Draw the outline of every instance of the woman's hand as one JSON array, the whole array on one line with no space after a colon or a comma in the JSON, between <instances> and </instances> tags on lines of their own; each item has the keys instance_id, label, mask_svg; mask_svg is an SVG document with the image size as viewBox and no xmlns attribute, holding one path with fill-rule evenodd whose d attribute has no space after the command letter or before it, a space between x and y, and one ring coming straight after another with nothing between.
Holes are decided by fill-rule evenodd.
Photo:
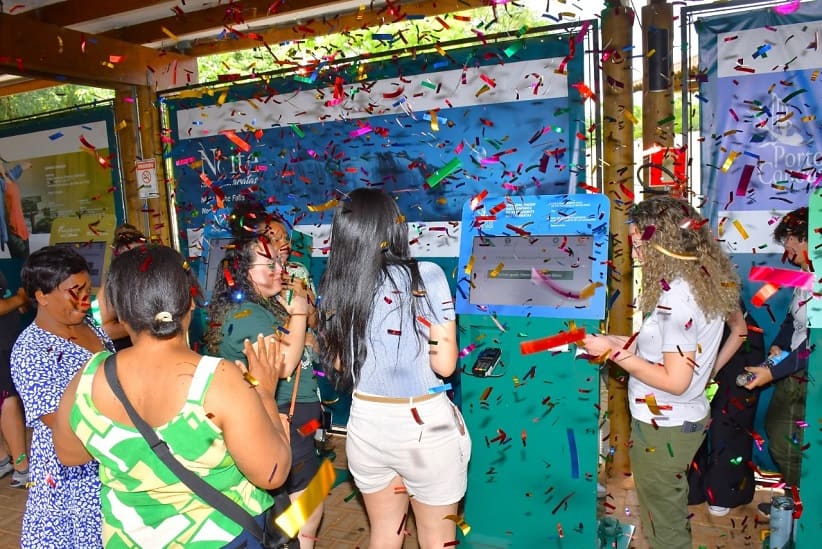
<instances>
[{"instance_id":1,"label":"woman's hand","mask_svg":"<svg viewBox=\"0 0 822 549\"><path fill-rule=\"evenodd\" d=\"M622 345L620 342L611 336L605 335L595 335L587 334L580 345L590 354L596 356L601 356L609 351L612 353L618 349L621 349Z\"/></svg>"},{"instance_id":2,"label":"woman's hand","mask_svg":"<svg viewBox=\"0 0 822 549\"><path fill-rule=\"evenodd\" d=\"M283 307L290 316L307 316L309 311L309 307L306 288L302 284L301 279L284 281L283 288L280 293L274 297Z\"/></svg>"},{"instance_id":3,"label":"woman's hand","mask_svg":"<svg viewBox=\"0 0 822 549\"><path fill-rule=\"evenodd\" d=\"M748 383L744 387L749 390L766 385L772 381L773 381L773 375L769 367L763 366L749 366L745 367L745 371L753 373L755 377Z\"/></svg>"},{"instance_id":4,"label":"woman's hand","mask_svg":"<svg viewBox=\"0 0 822 549\"><path fill-rule=\"evenodd\" d=\"M248 365L247 369L240 360L235 362L244 370L248 382L255 386L257 390L266 395L273 396L276 390L278 381L282 374L284 359L280 349L280 343L278 339L272 336L266 337L259 333L256 342L252 343L249 339L245 339L243 352L246 356Z\"/></svg>"}]
</instances>

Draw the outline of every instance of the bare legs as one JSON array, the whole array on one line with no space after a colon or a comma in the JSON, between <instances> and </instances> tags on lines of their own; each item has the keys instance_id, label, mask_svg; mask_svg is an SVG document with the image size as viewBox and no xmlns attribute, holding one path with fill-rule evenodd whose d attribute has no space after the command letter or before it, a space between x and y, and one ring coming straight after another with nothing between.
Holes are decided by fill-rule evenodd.
<instances>
[{"instance_id":1,"label":"bare legs","mask_svg":"<svg viewBox=\"0 0 822 549\"><path fill-rule=\"evenodd\" d=\"M28 459L26 455L23 460L18 463L17 461L21 456L26 454L26 434L22 404L21 400L15 396L7 396L3 401L0 411L0 429L13 464L15 469L19 471L26 471L28 468Z\"/></svg>"},{"instance_id":2,"label":"bare legs","mask_svg":"<svg viewBox=\"0 0 822 549\"><path fill-rule=\"evenodd\" d=\"M324 504L320 504L314 511L300 530L298 534L298 538L300 545L300 549L313 549L315 544L316 536L322 517L324 508ZM289 494L290 501L296 501L300 495L305 491L303 490Z\"/></svg>"},{"instance_id":3,"label":"bare legs","mask_svg":"<svg viewBox=\"0 0 822 549\"><path fill-rule=\"evenodd\" d=\"M442 548L445 543L455 540L456 534L456 526L454 522L443 518L447 515L457 513L458 504L435 506L424 504L409 497L404 488L401 477L396 476L387 488L375 493L363 494L370 525L369 549L400 549L405 538L404 525L410 500L414 513L420 549L429 549Z\"/></svg>"}]
</instances>

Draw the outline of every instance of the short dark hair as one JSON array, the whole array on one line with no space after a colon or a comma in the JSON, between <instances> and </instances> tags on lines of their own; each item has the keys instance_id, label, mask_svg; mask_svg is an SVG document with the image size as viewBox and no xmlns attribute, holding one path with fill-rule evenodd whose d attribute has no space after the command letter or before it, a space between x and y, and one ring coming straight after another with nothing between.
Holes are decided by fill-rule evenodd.
<instances>
[{"instance_id":1,"label":"short dark hair","mask_svg":"<svg viewBox=\"0 0 822 549\"><path fill-rule=\"evenodd\" d=\"M201 294L199 284L184 258L174 249L160 245L146 245L129 250L116 257L112 262L106 279L106 298L112 305L119 319L138 333L147 331L157 338L169 338L178 335L183 329L182 320L191 308L192 299Z\"/></svg>"},{"instance_id":2,"label":"short dark hair","mask_svg":"<svg viewBox=\"0 0 822 549\"><path fill-rule=\"evenodd\" d=\"M116 228L114 234L113 242L112 244L116 254L121 253L123 249L133 244L141 243L145 243L147 240L143 233L135 226L127 223L123 223Z\"/></svg>"},{"instance_id":3,"label":"short dark hair","mask_svg":"<svg viewBox=\"0 0 822 549\"><path fill-rule=\"evenodd\" d=\"M264 204L258 200L247 198L236 203L228 217L228 227L233 238L240 241L244 244L257 239L259 235L267 230L266 225L271 222L282 224L287 233L289 230L289 226L281 216L275 213L268 212Z\"/></svg>"},{"instance_id":4,"label":"short dark hair","mask_svg":"<svg viewBox=\"0 0 822 549\"><path fill-rule=\"evenodd\" d=\"M802 207L788 213L782 218L777 226L774 230L773 236L777 242L782 243L789 237L794 236L801 241L806 241L808 237L808 207Z\"/></svg>"},{"instance_id":5,"label":"short dark hair","mask_svg":"<svg viewBox=\"0 0 822 549\"><path fill-rule=\"evenodd\" d=\"M83 256L69 246L47 246L34 252L26 259L21 272L22 285L28 295L34 298L36 291L40 291L47 294L56 289L61 283L74 274L90 271L89 265Z\"/></svg>"}]
</instances>

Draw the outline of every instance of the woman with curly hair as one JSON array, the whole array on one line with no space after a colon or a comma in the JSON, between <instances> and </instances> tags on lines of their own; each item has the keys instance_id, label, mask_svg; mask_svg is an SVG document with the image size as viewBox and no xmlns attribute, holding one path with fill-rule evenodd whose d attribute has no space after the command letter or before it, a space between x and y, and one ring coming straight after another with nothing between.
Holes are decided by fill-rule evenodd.
<instances>
[{"instance_id":1,"label":"woman with curly hair","mask_svg":"<svg viewBox=\"0 0 822 549\"><path fill-rule=\"evenodd\" d=\"M743 343L748 330L739 307L739 281L733 265L711 234L706 221L687 202L667 196L657 196L645 200L634 207L630 229L632 255L642 267L641 288L638 305L645 318L639 332L630 338L610 335L587 335L583 345L589 353L610 359L629 373L628 391L632 422L632 444L629 451L641 510L642 525L652 547L659 549L691 549L690 523L687 518L688 485L686 471L703 440L709 417L709 404L704 390L713 372L723 366ZM720 345L726 321L732 330L725 344Z\"/></svg>"},{"instance_id":2,"label":"woman with curly hair","mask_svg":"<svg viewBox=\"0 0 822 549\"><path fill-rule=\"evenodd\" d=\"M301 434L298 429L315 420L320 422L322 414L315 370L320 368L312 344L314 340L310 332L313 299L304 268L288 261L290 250L289 234L284 223L268 214L259 202L248 200L237 203L228 219L234 239L227 249L219 271L223 276L218 279L208 309L208 324L205 340L209 353L234 361L244 360L243 343L245 339L253 340L259 334L277 336L284 351L284 369L275 395L280 413L288 418L292 458L292 468L284 487L292 501L299 497L319 470L320 462L315 452L313 437ZM302 549L312 549L323 511L320 504L300 529L299 540ZM296 390L296 403L292 418L289 405Z\"/></svg>"}]
</instances>

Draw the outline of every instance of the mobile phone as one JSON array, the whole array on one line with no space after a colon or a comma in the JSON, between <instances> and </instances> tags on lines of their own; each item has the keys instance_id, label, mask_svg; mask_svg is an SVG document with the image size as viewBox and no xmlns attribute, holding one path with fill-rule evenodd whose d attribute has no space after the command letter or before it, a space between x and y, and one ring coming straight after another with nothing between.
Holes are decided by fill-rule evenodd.
<instances>
[{"instance_id":1,"label":"mobile phone","mask_svg":"<svg viewBox=\"0 0 822 549\"><path fill-rule=\"evenodd\" d=\"M478 356L472 368L472 374L481 377L486 377L491 375L494 369L500 361L501 355L501 349L494 347L490 347L482 350Z\"/></svg>"}]
</instances>

